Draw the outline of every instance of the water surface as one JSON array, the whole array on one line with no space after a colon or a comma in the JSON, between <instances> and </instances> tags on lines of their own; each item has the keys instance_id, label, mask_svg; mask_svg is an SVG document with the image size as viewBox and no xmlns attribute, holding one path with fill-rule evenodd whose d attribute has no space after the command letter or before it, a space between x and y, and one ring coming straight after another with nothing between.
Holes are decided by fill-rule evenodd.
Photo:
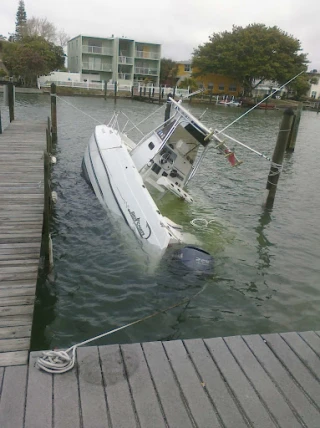
<instances>
[{"instance_id":1,"label":"water surface","mask_svg":"<svg viewBox=\"0 0 320 428\"><path fill-rule=\"evenodd\" d=\"M114 343L217 336L319 329L320 321L319 305L320 295L319 273L320 199L318 190L320 155L319 139L320 127L320 116L313 112L303 112L295 153L286 156L273 210L267 212L262 206L270 163L240 147L236 147L237 156L244 162L239 168L233 168L214 148L210 148L200 171L190 183L187 189L196 202L190 205L169 197L158 202L160 210L198 238L215 259L215 276L209 279L193 278L172 272L164 259L153 275L148 275L138 255L123 240L80 173L83 154L95 124L108 122L114 110L121 110L135 120L142 120L160 106L125 100L105 100L97 98L64 97L58 100L59 141L56 150L57 162L52 173L52 186L59 196L53 213L52 234L54 249L54 270L48 275L40 270L32 345L34 349L68 346L161 309L196 293L206 284L205 290L187 306L180 307L104 339L98 343ZM228 133L270 157L274 148L282 112L276 111L254 111L230 128ZM17 94L16 119L45 119L50 111L49 96ZM222 128L245 111L241 109L211 106L204 116L207 126ZM203 218L212 222L204 229L194 228L189 222L195 218ZM163 108L150 120L154 125L164 116ZM203 106L191 105L192 111L199 116L204 110ZM5 107L2 111L4 127L6 112Z\"/></svg>"}]
</instances>

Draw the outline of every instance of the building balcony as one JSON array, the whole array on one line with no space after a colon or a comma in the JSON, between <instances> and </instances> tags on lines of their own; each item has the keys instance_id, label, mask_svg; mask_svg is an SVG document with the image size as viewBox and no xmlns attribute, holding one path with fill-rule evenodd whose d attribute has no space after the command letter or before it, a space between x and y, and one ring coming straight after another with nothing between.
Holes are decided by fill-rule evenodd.
<instances>
[{"instance_id":1,"label":"building balcony","mask_svg":"<svg viewBox=\"0 0 320 428\"><path fill-rule=\"evenodd\" d=\"M153 69L144 67L135 67L134 72L136 73L134 74L147 75L158 75L158 71L157 69Z\"/></svg>"},{"instance_id":2,"label":"building balcony","mask_svg":"<svg viewBox=\"0 0 320 428\"><path fill-rule=\"evenodd\" d=\"M92 64L85 62L83 62L82 65L82 69L93 71L99 71L112 72L112 65L106 64Z\"/></svg>"},{"instance_id":3,"label":"building balcony","mask_svg":"<svg viewBox=\"0 0 320 428\"><path fill-rule=\"evenodd\" d=\"M119 56L118 63L121 64L133 65L133 57L121 56Z\"/></svg>"},{"instance_id":4,"label":"building balcony","mask_svg":"<svg viewBox=\"0 0 320 428\"><path fill-rule=\"evenodd\" d=\"M138 58L148 59L155 60L159 60L160 58L160 54L156 52L152 52L140 51L136 50L138 51L135 51L135 57Z\"/></svg>"},{"instance_id":5,"label":"building balcony","mask_svg":"<svg viewBox=\"0 0 320 428\"><path fill-rule=\"evenodd\" d=\"M94 54L105 55L113 56L113 50L112 48L108 48L95 46L89 46L83 45L82 48L82 53Z\"/></svg>"},{"instance_id":6,"label":"building balcony","mask_svg":"<svg viewBox=\"0 0 320 428\"><path fill-rule=\"evenodd\" d=\"M131 82L132 78L132 74L130 73L118 73L118 79L125 80L130 80Z\"/></svg>"}]
</instances>

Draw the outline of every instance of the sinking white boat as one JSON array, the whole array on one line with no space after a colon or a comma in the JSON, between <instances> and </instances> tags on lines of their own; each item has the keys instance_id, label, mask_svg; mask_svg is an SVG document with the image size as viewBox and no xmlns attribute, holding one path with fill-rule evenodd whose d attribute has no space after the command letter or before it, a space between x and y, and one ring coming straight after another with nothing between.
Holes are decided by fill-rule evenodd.
<instances>
[{"instance_id":1,"label":"sinking white boat","mask_svg":"<svg viewBox=\"0 0 320 428\"><path fill-rule=\"evenodd\" d=\"M174 106L174 114L146 135L136 144L128 137L129 131L119 130L118 115L114 115L109 125L100 125L96 127L91 137L83 159L83 170L87 181L91 184L96 195L103 207L116 218L121 219L133 233L145 251L152 257L161 258L168 247L172 245L194 242L194 238L183 233L182 227L162 215L148 189L161 193L170 192L177 197L192 204L194 198L186 192L185 187L198 168L211 140L215 138L221 151L229 150L213 131L205 126L179 103L170 98L170 106ZM202 153L198 157L198 151L201 147ZM138 129L135 125L132 129Z\"/></svg>"}]
</instances>

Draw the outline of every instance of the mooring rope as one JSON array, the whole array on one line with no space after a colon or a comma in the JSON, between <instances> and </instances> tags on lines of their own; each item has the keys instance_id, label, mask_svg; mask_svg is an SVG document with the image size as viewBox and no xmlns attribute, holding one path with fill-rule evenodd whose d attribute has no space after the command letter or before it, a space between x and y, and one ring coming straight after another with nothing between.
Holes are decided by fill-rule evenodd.
<instances>
[{"instance_id":1,"label":"mooring rope","mask_svg":"<svg viewBox=\"0 0 320 428\"><path fill-rule=\"evenodd\" d=\"M74 345L66 350L51 350L42 352L42 356L37 359L36 364L38 368L52 374L62 374L72 369L75 365L76 353L76 349L81 346L124 329L159 315L184 304L188 304L192 300L203 292L207 286L207 284L205 284L200 291L196 293L192 296L184 299L177 303L164 309L158 311L154 313L112 330L82 342Z\"/></svg>"},{"instance_id":2,"label":"mooring rope","mask_svg":"<svg viewBox=\"0 0 320 428\"><path fill-rule=\"evenodd\" d=\"M64 102L78 111L92 119L94 121L99 123L100 125L101 123L102 122L97 119L93 117L87 113L86 113L77 107L75 106L71 103L58 96L57 97L58 99Z\"/></svg>"},{"instance_id":3,"label":"mooring rope","mask_svg":"<svg viewBox=\"0 0 320 428\"><path fill-rule=\"evenodd\" d=\"M274 163L276 162L271 162L271 168L268 177L273 177L280 174L282 170L283 166L282 164ZM276 183L273 183L269 181L269 179L266 181L271 185L276 185Z\"/></svg>"}]
</instances>

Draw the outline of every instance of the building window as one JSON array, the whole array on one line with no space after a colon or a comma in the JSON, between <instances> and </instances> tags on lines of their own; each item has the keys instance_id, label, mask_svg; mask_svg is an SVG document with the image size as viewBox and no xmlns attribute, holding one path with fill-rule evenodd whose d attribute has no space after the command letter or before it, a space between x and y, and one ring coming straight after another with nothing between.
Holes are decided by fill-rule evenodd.
<instances>
[{"instance_id":1,"label":"building window","mask_svg":"<svg viewBox=\"0 0 320 428\"><path fill-rule=\"evenodd\" d=\"M187 72L191 72L191 64L185 64L184 67L184 71Z\"/></svg>"},{"instance_id":2,"label":"building window","mask_svg":"<svg viewBox=\"0 0 320 428\"><path fill-rule=\"evenodd\" d=\"M229 87L229 91L232 92L236 92L237 88L236 84L230 84Z\"/></svg>"},{"instance_id":3,"label":"building window","mask_svg":"<svg viewBox=\"0 0 320 428\"><path fill-rule=\"evenodd\" d=\"M153 142L150 142L148 145L149 149L151 150L155 147Z\"/></svg>"},{"instance_id":4,"label":"building window","mask_svg":"<svg viewBox=\"0 0 320 428\"><path fill-rule=\"evenodd\" d=\"M218 87L219 91L224 91L225 88L224 83L220 83Z\"/></svg>"},{"instance_id":5,"label":"building window","mask_svg":"<svg viewBox=\"0 0 320 428\"><path fill-rule=\"evenodd\" d=\"M316 98L317 92L316 91L312 91L311 95L312 96L310 97L315 99Z\"/></svg>"}]
</instances>

